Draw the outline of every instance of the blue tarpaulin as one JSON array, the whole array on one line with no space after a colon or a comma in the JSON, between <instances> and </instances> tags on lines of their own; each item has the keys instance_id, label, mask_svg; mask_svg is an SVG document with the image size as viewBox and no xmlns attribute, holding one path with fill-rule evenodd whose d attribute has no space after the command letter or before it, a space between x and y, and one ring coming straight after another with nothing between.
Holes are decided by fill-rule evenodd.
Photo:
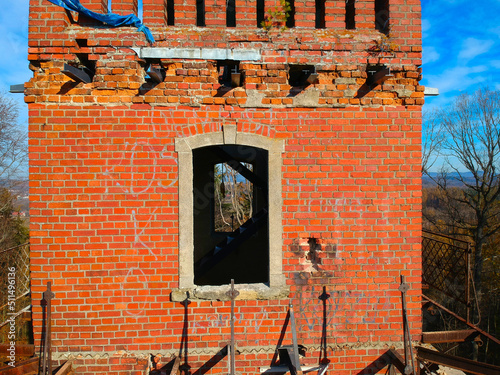
<instances>
[{"instance_id":1,"label":"blue tarpaulin","mask_svg":"<svg viewBox=\"0 0 500 375\"><path fill-rule=\"evenodd\" d=\"M154 38L151 32L136 15L131 14L124 16L112 13L102 14L94 12L82 6L79 0L47 0L54 4L62 7L68 10L80 13L114 27L125 26L134 26L138 28L138 30L144 33L148 42L153 43L155 42Z\"/></svg>"}]
</instances>

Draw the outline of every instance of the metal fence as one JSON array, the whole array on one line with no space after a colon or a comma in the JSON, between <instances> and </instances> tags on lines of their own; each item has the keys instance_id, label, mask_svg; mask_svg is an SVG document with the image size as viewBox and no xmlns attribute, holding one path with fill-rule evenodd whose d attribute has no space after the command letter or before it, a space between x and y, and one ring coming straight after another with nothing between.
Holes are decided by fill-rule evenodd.
<instances>
[{"instance_id":1,"label":"metal fence","mask_svg":"<svg viewBox=\"0 0 500 375\"><path fill-rule=\"evenodd\" d=\"M422 239L423 284L428 286L438 296L431 296L445 305L447 305L446 300L455 302L459 302L461 306L460 310L469 320L471 301L470 271L471 269L471 245L469 242L456 239L451 237L430 232L424 231Z\"/></svg>"},{"instance_id":2,"label":"metal fence","mask_svg":"<svg viewBox=\"0 0 500 375\"><path fill-rule=\"evenodd\" d=\"M0 329L3 331L8 330L9 322L21 315L24 311L29 311L31 306L30 287L30 257L29 242L16 247L0 251L0 283L1 287L0 296ZM0 339L4 339L4 334L1 334Z\"/></svg>"}]
</instances>

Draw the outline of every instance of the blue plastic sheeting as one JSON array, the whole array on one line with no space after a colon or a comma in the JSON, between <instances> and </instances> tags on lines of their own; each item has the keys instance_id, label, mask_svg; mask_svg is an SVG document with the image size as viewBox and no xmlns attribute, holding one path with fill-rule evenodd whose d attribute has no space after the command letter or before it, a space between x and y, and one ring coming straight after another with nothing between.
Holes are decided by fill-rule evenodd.
<instances>
[{"instance_id":1,"label":"blue plastic sheeting","mask_svg":"<svg viewBox=\"0 0 500 375\"><path fill-rule=\"evenodd\" d=\"M102 14L94 12L82 6L79 0L47 0L54 4L62 7L68 10L80 13L114 27L125 26L133 26L137 27L139 31L144 33L147 39L151 44L155 42L154 38L151 32L136 15L131 14L124 16L112 13Z\"/></svg>"}]
</instances>

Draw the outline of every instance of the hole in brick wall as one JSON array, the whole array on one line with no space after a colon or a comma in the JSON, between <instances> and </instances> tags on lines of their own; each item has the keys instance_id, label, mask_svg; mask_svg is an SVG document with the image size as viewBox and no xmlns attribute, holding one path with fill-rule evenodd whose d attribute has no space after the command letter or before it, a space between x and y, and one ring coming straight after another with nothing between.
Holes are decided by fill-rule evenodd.
<instances>
[{"instance_id":1,"label":"hole in brick wall","mask_svg":"<svg viewBox=\"0 0 500 375\"><path fill-rule=\"evenodd\" d=\"M318 254L318 251L322 250L321 249L321 245L317 242L316 238L310 238L308 239L309 251L306 256L307 261L311 263L312 267L316 270L320 269L319 268L319 264L321 264L321 259Z\"/></svg>"},{"instance_id":2,"label":"hole in brick wall","mask_svg":"<svg viewBox=\"0 0 500 375\"><path fill-rule=\"evenodd\" d=\"M79 48L86 47L88 46L88 40L86 39L77 39L79 38L75 39L76 43Z\"/></svg>"},{"instance_id":3,"label":"hole in brick wall","mask_svg":"<svg viewBox=\"0 0 500 375\"><path fill-rule=\"evenodd\" d=\"M262 28L262 24L265 18L265 1L263 0L257 0L256 6L256 10L257 14L256 13L257 23L257 27Z\"/></svg>"},{"instance_id":4,"label":"hole in brick wall","mask_svg":"<svg viewBox=\"0 0 500 375\"><path fill-rule=\"evenodd\" d=\"M309 77L315 73L315 65L289 65L289 80L288 78L289 85L296 87L305 86L309 85L312 82L308 82Z\"/></svg>"},{"instance_id":5,"label":"hole in brick wall","mask_svg":"<svg viewBox=\"0 0 500 375\"><path fill-rule=\"evenodd\" d=\"M355 29L355 0L346 0L345 7L345 23L346 29Z\"/></svg>"},{"instance_id":6,"label":"hole in brick wall","mask_svg":"<svg viewBox=\"0 0 500 375\"><path fill-rule=\"evenodd\" d=\"M146 74L145 78L146 82L150 82L156 84L162 83L165 77L165 71L159 62L157 62L151 61L153 62L148 62L145 67Z\"/></svg>"},{"instance_id":7,"label":"hole in brick wall","mask_svg":"<svg viewBox=\"0 0 500 375\"><path fill-rule=\"evenodd\" d=\"M196 0L196 26L202 27L206 26L205 19L205 1L203 0Z\"/></svg>"},{"instance_id":8,"label":"hole in brick wall","mask_svg":"<svg viewBox=\"0 0 500 375\"><path fill-rule=\"evenodd\" d=\"M316 0L315 3L316 7L315 8L315 27L318 28L325 28L325 0Z\"/></svg>"},{"instance_id":9,"label":"hole in brick wall","mask_svg":"<svg viewBox=\"0 0 500 375\"><path fill-rule=\"evenodd\" d=\"M238 87L242 85L243 81L243 76L240 70L239 71L239 66L240 62L232 60L218 60L217 63L217 68L219 76L219 82L222 86L227 87Z\"/></svg>"},{"instance_id":10,"label":"hole in brick wall","mask_svg":"<svg viewBox=\"0 0 500 375\"><path fill-rule=\"evenodd\" d=\"M78 60L78 68L82 70L87 74L88 74L92 81L95 74L95 61L89 60L88 58L88 54L82 53L77 53L76 56Z\"/></svg>"},{"instance_id":11,"label":"hole in brick wall","mask_svg":"<svg viewBox=\"0 0 500 375\"><path fill-rule=\"evenodd\" d=\"M170 26L174 26L175 24L175 17L174 0L166 0L167 16L167 25Z\"/></svg>"},{"instance_id":12,"label":"hole in brick wall","mask_svg":"<svg viewBox=\"0 0 500 375\"><path fill-rule=\"evenodd\" d=\"M375 0L375 26L377 30L387 35L389 31L389 0Z\"/></svg>"},{"instance_id":13,"label":"hole in brick wall","mask_svg":"<svg viewBox=\"0 0 500 375\"><path fill-rule=\"evenodd\" d=\"M226 26L229 27L236 27L236 13L235 0L226 0L226 7L227 5L226 12Z\"/></svg>"},{"instance_id":14,"label":"hole in brick wall","mask_svg":"<svg viewBox=\"0 0 500 375\"><path fill-rule=\"evenodd\" d=\"M291 28L295 27L295 1L293 0L288 0L289 6L290 6L290 10L288 13L288 17L286 23L286 27Z\"/></svg>"}]
</instances>

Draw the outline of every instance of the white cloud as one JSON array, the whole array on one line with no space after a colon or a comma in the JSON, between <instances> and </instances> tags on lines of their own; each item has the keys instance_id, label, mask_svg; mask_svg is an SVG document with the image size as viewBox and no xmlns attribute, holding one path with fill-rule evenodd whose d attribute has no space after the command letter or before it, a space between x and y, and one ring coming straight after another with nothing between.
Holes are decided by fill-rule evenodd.
<instances>
[{"instance_id":1,"label":"white cloud","mask_svg":"<svg viewBox=\"0 0 500 375\"><path fill-rule=\"evenodd\" d=\"M458 59L468 61L480 55L488 52L492 47L494 45L494 41L490 40L480 40L472 37L464 40L462 47L458 55Z\"/></svg>"},{"instance_id":2,"label":"white cloud","mask_svg":"<svg viewBox=\"0 0 500 375\"><path fill-rule=\"evenodd\" d=\"M466 91L469 87L483 82L487 80L486 74L485 76L478 73L488 72L488 67L483 65L473 67L459 66L444 70L441 74L424 76L430 87L435 87L439 89L440 94L444 94L451 91Z\"/></svg>"},{"instance_id":3,"label":"white cloud","mask_svg":"<svg viewBox=\"0 0 500 375\"><path fill-rule=\"evenodd\" d=\"M430 30L431 26L431 24L429 20L427 19L422 19L421 22L422 32L426 32Z\"/></svg>"},{"instance_id":4,"label":"white cloud","mask_svg":"<svg viewBox=\"0 0 500 375\"><path fill-rule=\"evenodd\" d=\"M433 62L439 60L440 56L435 47L431 46L424 46L423 49L423 62L424 64Z\"/></svg>"}]
</instances>

